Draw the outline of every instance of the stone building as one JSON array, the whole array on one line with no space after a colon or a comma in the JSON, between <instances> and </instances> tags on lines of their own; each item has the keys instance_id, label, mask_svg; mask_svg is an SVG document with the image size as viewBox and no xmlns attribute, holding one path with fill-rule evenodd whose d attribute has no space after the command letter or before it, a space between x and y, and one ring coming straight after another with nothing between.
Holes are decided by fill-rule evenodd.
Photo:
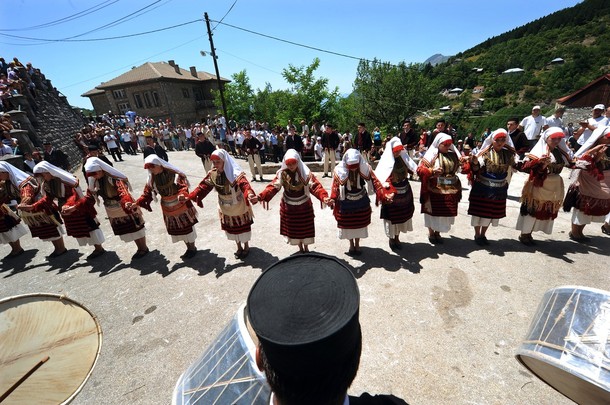
<instances>
[{"instance_id":1,"label":"stone building","mask_svg":"<svg viewBox=\"0 0 610 405\"><path fill-rule=\"evenodd\" d=\"M114 114L122 114L129 110L135 111L139 116L146 116L159 120L164 120L168 118L175 124L188 124L201 120L209 115L216 115L218 108L214 104L212 89L218 89L218 82L215 75L201 71L197 71L194 66L186 70L181 68L172 59L167 62L148 62L104 83L81 95L90 98L93 107L98 115L111 111ZM220 77L223 85L230 80Z\"/></svg>"}]
</instances>

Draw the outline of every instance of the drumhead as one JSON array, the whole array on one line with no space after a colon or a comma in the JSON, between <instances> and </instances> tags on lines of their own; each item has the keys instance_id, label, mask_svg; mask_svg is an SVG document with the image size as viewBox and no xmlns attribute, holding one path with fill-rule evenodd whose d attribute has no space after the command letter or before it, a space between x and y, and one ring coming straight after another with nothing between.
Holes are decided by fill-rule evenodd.
<instances>
[{"instance_id":1,"label":"drumhead","mask_svg":"<svg viewBox=\"0 0 610 405\"><path fill-rule=\"evenodd\" d=\"M29 376L7 396L3 404L66 404L71 402L87 381L99 356L102 340L102 333L98 320L87 308L75 301L64 296L40 293L16 296L0 300L0 379L0 397L10 391L18 381L31 372Z\"/></svg>"}]
</instances>

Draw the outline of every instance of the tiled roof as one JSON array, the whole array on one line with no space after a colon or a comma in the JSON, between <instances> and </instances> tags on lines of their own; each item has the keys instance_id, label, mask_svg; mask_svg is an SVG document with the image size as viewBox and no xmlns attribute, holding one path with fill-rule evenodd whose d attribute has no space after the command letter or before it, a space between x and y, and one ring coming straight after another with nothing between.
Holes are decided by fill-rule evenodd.
<instances>
[{"instance_id":1,"label":"tiled roof","mask_svg":"<svg viewBox=\"0 0 610 405\"><path fill-rule=\"evenodd\" d=\"M104 92L106 91L97 88L93 88L95 89L90 90L80 96L85 97L87 97L97 95L106 93Z\"/></svg>"},{"instance_id":2,"label":"tiled roof","mask_svg":"<svg viewBox=\"0 0 610 405\"><path fill-rule=\"evenodd\" d=\"M131 70L106 82L102 83L95 88L83 94L83 96L87 96L94 95L96 90L105 89L118 86L153 80L164 79L183 80L193 82L216 80L216 76L206 72L200 71L197 72L198 77L194 77L189 70L179 68L177 73L175 67L166 62L148 62ZM228 82L231 80L221 77L221 81Z\"/></svg>"}]
</instances>

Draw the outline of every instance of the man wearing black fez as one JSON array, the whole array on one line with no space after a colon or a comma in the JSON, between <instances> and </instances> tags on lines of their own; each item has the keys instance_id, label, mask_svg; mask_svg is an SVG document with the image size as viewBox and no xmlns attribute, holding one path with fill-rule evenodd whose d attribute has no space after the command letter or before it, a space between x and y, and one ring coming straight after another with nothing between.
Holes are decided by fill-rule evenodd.
<instances>
[{"instance_id":1,"label":"man wearing black fez","mask_svg":"<svg viewBox=\"0 0 610 405\"><path fill-rule=\"evenodd\" d=\"M356 376L361 355L362 339L359 317L359 290L355 279L349 268L337 260L328 256L313 253L289 257L268 268L255 283L248 296L247 307L248 320L259 341L256 353L256 365L264 372L272 392L269 404L275 405L326 405L407 404L402 400L390 395L380 395L372 396L366 393L359 397L347 396L347 390Z\"/></svg>"}]
</instances>

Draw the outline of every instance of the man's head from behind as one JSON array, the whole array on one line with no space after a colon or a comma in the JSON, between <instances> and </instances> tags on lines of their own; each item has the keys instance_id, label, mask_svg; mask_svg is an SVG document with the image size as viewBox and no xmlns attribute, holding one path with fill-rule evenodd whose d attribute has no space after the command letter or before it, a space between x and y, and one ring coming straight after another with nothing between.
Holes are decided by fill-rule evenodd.
<instances>
[{"instance_id":1,"label":"man's head from behind","mask_svg":"<svg viewBox=\"0 0 610 405\"><path fill-rule=\"evenodd\" d=\"M283 405L319 404L326 405L342 404L348 388L357 374L360 358L362 341L359 320L359 293L356 281L348 267L333 258L318 254L306 254L287 258L268 268L255 283L248 296L247 311L249 321L258 338L257 364L264 372L277 400Z\"/></svg>"}]
</instances>

